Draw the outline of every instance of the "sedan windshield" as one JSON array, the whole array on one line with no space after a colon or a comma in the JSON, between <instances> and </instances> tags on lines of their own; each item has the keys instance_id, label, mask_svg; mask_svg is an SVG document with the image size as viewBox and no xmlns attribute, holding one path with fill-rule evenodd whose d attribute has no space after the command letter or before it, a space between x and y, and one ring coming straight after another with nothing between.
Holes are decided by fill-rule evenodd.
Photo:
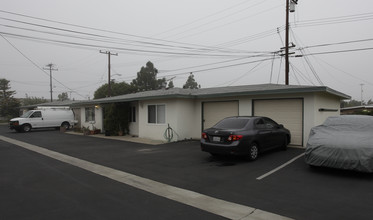
<instances>
[{"instance_id":1,"label":"sedan windshield","mask_svg":"<svg viewBox=\"0 0 373 220\"><path fill-rule=\"evenodd\" d=\"M245 127L246 125L250 120L251 119L245 118L226 118L217 123L214 127L214 128L223 129L241 129Z\"/></svg>"}]
</instances>

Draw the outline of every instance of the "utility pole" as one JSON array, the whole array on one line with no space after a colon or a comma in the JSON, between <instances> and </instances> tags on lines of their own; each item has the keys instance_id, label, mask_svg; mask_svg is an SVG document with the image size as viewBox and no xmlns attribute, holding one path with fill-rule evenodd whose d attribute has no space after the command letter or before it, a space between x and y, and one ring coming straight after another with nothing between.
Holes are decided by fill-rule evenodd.
<instances>
[{"instance_id":1,"label":"utility pole","mask_svg":"<svg viewBox=\"0 0 373 220\"><path fill-rule=\"evenodd\" d=\"M294 9L295 4L297 4L298 0L286 0L286 14L285 35L285 85L289 85L289 13L295 11L295 7Z\"/></svg>"},{"instance_id":2,"label":"utility pole","mask_svg":"<svg viewBox=\"0 0 373 220\"><path fill-rule=\"evenodd\" d=\"M52 71L58 71L58 69L54 69L53 66L54 68L54 64L52 63L49 64L45 66L49 68L42 68L45 70L49 70L50 72L50 99L52 103L53 101L53 94L52 79Z\"/></svg>"},{"instance_id":3,"label":"utility pole","mask_svg":"<svg viewBox=\"0 0 373 220\"><path fill-rule=\"evenodd\" d=\"M363 88L364 84L360 84L361 88L361 106L365 105L364 104L363 97Z\"/></svg>"},{"instance_id":4,"label":"utility pole","mask_svg":"<svg viewBox=\"0 0 373 220\"><path fill-rule=\"evenodd\" d=\"M101 51L100 49L100 53L105 54L109 55L108 56L108 97L111 97L111 58L110 60L111 55L118 56L118 53L112 53L109 51Z\"/></svg>"}]
</instances>

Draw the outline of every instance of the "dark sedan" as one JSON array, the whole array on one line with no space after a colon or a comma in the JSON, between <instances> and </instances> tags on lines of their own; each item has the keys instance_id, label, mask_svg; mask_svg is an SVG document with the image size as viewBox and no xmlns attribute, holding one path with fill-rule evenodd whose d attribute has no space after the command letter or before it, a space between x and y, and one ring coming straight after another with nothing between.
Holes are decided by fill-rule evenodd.
<instances>
[{"instance_id":1,"label":"dark sedan","mask_svg":"<svg viewBox=\"0 0 373 220\"><path fill-rule=\"evenodd\" d=\"M202 151L208 152L214 156L223 154L230 155L241 155L246 156L250 160L256 160L260 152L261 152L275 148L281 148L285 150L291 139L290 131L282 125L277 123L271 119L266 117L236 116L238 117L229 117L222 120L211 128L202 131L201 146Z\"/></svg>"}]
</instances>

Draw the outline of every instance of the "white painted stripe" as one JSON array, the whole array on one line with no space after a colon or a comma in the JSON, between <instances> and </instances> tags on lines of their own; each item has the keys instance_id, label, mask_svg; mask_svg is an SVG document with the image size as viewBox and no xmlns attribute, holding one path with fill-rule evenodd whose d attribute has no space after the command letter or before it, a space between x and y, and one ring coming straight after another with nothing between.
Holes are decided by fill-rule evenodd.
<instances>
[{"instance_id":1,"label":"white painted stripe","mask_svg":"<svg viewBox=\"0 0 373 220\"><path fill-rule=\"evenodd\" d=\"M168 199L200 209L229 219L240 220L262 220L266 219L277 220L290 220L290 218L239 204L226 201L191 191L165 184L128 173L83 160L63 154L30 144L20 141L5 137L0 135L0 140L2 140L10 143L38 153L51 158L70 164L83 169L111 179L128 185Z\"/></svg>"},{"instance_id":2,"label":"white painted stripe","mask_svg":"<svg viewBox=\"0 0 373 220\"><path fill-rule=\"evenodd\" d=\"M272 170L261 176L255 179L260 180L276 172L290 164L301 157L305 156L304 155L304 153L303 153L299 155L285 163L278 167Z\"/></svg>"}]
</instances>

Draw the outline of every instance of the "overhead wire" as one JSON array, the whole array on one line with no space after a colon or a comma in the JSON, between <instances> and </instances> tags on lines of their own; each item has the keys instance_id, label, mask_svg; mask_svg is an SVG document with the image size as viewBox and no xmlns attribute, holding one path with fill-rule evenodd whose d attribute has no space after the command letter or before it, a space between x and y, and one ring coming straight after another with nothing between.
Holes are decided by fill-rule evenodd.
<instances>
[{"instance_id":1,"label":"overhead wire","mask_svg":"<svg viewBox=\"0 0 373 220\"><path fill-rule=\"evenodd\" d=\"M222 24L217 25L213 27L211 27L202 31L198 31L198 33L191 34L184 36L180 38L178 38L178 40L189 37L204 33L210 31L215 30L222 27L230 25L234 23L241 22L248 18L264 13L277 8L281 7L284 4L281 4L274 7L257 13L253 15L247 16L246 16L243 18L237 19L233 21L232 21Z\"/></svg>"},{"instance_id":2,"label":"overhead wire","mask_svg":"<svg viewBox=\"0 0 373 220\"><path fill-rule=\"evenodd\" d=\"M211 21L201 24L195 27L189 28L183 31L173 35L166 37L172 37L176 36L189 32L193 30L199 29L201 27L209 26L213 23L215 23L225 19L229 17L235 16L236 15L241 12L246 11L246 10L254 7L258 5L263 4L263 3L268 0L263 0L253 5L248 6L240 9L241 10L235 11L229 14L222 17L220 17ZM181 39L187 37L187 36L183 36L185 37L178 38ZM194 34L190 35L187 35L189 36L193 36ZM242 21L242 19L237 20L240 21ZM200 32L201 31L197 32L200 33ZM207 30L203 31L204 32Z\"/></svg>"},{"instance_id":3,"label":"overhead wire","mask_svg":"<svg viewBox=\"0 0 373 220\"><path fill-rule=\"evenodd\" d=\"M158 45L173 46L169 44L175 44L177 48L178 47L183 47L191 49L208 50L218 50L222 48L217 48L210 46L179 42L167 40L148 37L124 33L113 31L95 28L79 25L72 24L64 22L55 21L53 20L35 17L17 13L1 10L0 11L0 12L18 16L29 18L41 21L53 22L52 23L65 25L77 28L79 28L96 31L107 33L120 35L130 37L132 37L136 39L143 39L140 41L137 40L138 43ZM158 42L163 42L161 43L156 43ZM133 41L135 40L131 40L129 41ZM240 50L236 50L234 51L238 51ZM16 19L11 19L14 20ZM125 39L128 40L130 39Z\"/></svg>"},{"instance_id":4,"label":"overhead wire","mask_svg":"<svg viewBox=\"0 0 373 220\"><path fill-rule=\"evenodd\" d=\"M371 13L366 13L350 15L334 17L325 18L310 20L297 21L296 23L292 23L292 24L295 28L304 27L318 26L335 24L346 23L371 20L373 19L373 12L369 12Z\"/></svg>"},{"instance_id":5,"label":"overhead wire","mask_svg":"<svg viewBox=\"0 0 373 220\"><path fill-rule=\"evenodd\" d=\"M38 69L42 71L42 72L48 76L49 74L45 72L43 68L39 67L36 63L27 56L12 43L4 36L0 33L1 37L16 50L25 58L30 62ZM71 90L71 89L58 80L56 79L52 76L53 79L61 85L66 88L70 90ZM82 95L75 91L73 92L82 97L83 97Z\"/></svg>"},{"instance_id":6,"label":"overhead wire","mask_svg":"<svg viewBox=\"0 0 373 220\"><path fill-rule=\"evenodd\" d=\"M308 66L308 67L320 85L324 85L321 79L317 73L316 69L313 67L312 63L309 59L308 56L304 56L303 55L305 55L305 54L304 50L299 50L302 55L302 59L303 58L304 59ZM292 35L295 42L299 45L300 42L298 41L296 36L295 33L294 33L292 28L290 28L290 31Z\"/></svg>"},{"instance_id":7,"label":"overhead wire","mask_svg":"<svg viewBox=\"0 0 373 220\"><path fill-rule=\"evenodd\" d=\"M156 36L171 32L178 29L183 28L190 25L201 21L214 16L222 13L226 11L228 11L233 8L240 6L250 1L244 0L246 1L243 1L230 7L218 11L198 19L192 21L185 24L180 25L167 30L160 33L154 35L153 37Z\"/></svg>"},{"instance_id":8,"label":"overhead wire","mask_svg":"<svg viewBox=\"0 0 373 220\"><path fill-rule=\"evenodd\" d=\"M370 14L373 14L373 13L366 13L366 17L350 16L344 16L339 19L335 18L331 18L323 23L321 19L308 21L308 25L314 26L319 25L333 24L347 22L352 22L366 20L370 20ZM264 36L270 36L279 32L273 30L262 32L262 33L242 38L222 44L218 45L227 47L249 42L256 39L260 39ZM68 41L53 41L36 37L33 38L28 36L23 37L29 37L28 39L39 41L46 41L52 43L62 44L76 47L91 48L95 48L94 45L73 42L68 45ZM81 28L86 28L91 30L95 30L104 31L107 33L123 34L124 35L142 39L153 40L158 41L159 39L144 37L133 35L129 35L121 33L93 28L86 27L59 22L54 21L46 19L43 19L32 17L34 19L38 19L47 21L54 22L66 25L70 25ZM360 48L356 49L344 50L331 51L312 53L305 53L301 56L307 57L305 56L337 53L352 52L356 51L369 50L373 49L373 48ZM197 45L202 47L194 47L183 48L183 46L178 47L178 49L198 50L202 50L209 51L206 48L213 50L217 50L219 47L206 47L201 45ZM156 51L136 50L125 50L129 48L114 47L107 47L113 49L117 49L129 52L140 53L152 53ZM194 56L203 55L197 53L166 53L169 51L162 51L164 52L159 54L177 55L184 56L188 54L188 56ZM225 68L242 64L232 64L224 66L204 69L200 71L205 71L214 69ZM114 41L108 41L108 43L116 43L115 38L111 38L105 35L93 36L91 37L95 37L108 39L112 39ZM4 38L3 34L9 36L18 37L22 38L23 36L15 34L1 32L3 38ZM325 47L330 45L325 44L323 45L317 45L305 47L303 48ZM295 25L295 27L301 27L306 24L298 21ZM151 45L160 45L153 42L136 42L140 44L145 43ZM162 42L175 43L179 45L179 42L159 40ZM359 41L353 41L349 42L341 42L338 44L350 43L354 43ZM195 68L205 66L212 65L214 64L206 64L195 67ZM184 44L180 43L182 45L192 45L197 46L194 44ZM117 38L118 41L127 39ZM10 13L5 11L1 10L0 12ZM30 17L30 16L21 15L21 16ZM12 14L20 15L16 13L12 13ZM90 34L88 33L81 32L85 34ZM237 58L240 59L246 59L245 58ZM165 45L168 46L174 46L172 45ZM372 39L366 39L367 41ZM216 57L222 57L221 55ZM305 61L309 63L311 61ZM319 78L318 81L322 81ZM73 32L71 33L80 34ZM230 62L228 61L222 61L225 62Z\"/></svg>"}]
</instances>

